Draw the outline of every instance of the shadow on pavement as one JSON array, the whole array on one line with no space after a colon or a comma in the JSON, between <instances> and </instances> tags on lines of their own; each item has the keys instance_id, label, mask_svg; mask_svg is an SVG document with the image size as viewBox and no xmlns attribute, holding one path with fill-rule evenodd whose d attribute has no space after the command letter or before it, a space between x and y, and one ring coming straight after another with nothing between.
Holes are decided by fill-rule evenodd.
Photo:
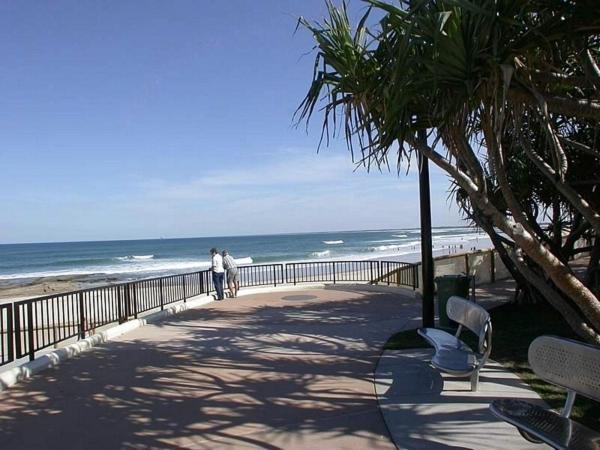
<instances>
[{"instance_id":1,"label":"shadow on pavement","mask_svg":"<svg viewBox=\"0 0 600 450\"><path fill-rule=\"evenodd\" d=\"M267 449L315 447L394 448L379 412L373 386L373 373L382 346L390 335L419 313L414 300L390 294L313 290L285 300L286 293L260 294L222 302L182 313L162 322L139 329L0 394L0 449L71 448L262 448Z\"/></svg>"}]
</instances>

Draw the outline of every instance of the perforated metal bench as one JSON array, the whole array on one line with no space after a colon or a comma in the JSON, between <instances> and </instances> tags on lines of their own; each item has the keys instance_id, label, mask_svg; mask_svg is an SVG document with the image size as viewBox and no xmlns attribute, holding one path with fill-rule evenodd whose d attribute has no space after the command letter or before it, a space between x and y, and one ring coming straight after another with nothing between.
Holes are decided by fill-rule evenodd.
<instances>
[{"instance_id":1,"label":"perforated metal bench","mask_svg":"<svg viewBox=\"0 0 600 450\"><path fill-rule=\"evenodd\" d=\"M530 365L535 374L544 380L567 390L567 396L564 407L558 412L538 406L522 400L514 399L500 399L493 401L490 405L491 412L501 419L515 426L524 438L534 443L545 443L556 449L600 450L600 433L590 429L569 418L577 393L600 402L600 348L572 340L550 336L542 336L535 339L529 347L528 356Z\"/></svg>"},{"instance_id":2,"label":"perforated metal bench","mask_svg":"<svg viewBox=\"0 0 600 450\"><path fill-rule=\"evenodd\" d=\"M418 330L419 334L435 348L435 354L431 361L431 365L439 370L454 376L471 377L471 391L477 391L479 379L479 372L486 362L491 351L492 333L491 319L488 312L480 306L461 297L453 296L448 300L446 309L448 317L459 324L455 336L442 330L434 328L423 328ZM477 349L473 350L459 338L464 327L477 335L478 341Z\"/></svg>"}]
</instances>

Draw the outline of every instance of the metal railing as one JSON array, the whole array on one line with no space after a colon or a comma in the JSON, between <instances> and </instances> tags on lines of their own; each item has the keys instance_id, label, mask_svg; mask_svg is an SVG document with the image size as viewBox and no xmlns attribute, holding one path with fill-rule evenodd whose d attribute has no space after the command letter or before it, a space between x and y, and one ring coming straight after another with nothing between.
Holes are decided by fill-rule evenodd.
<instances>
[{"instance_id":1,"label":"metal railing","mask_svg":"<svg viewBox=\"0 0 600 450\"><path fill-rule=\"evenodd\" d=\"M160 310L173 303L185 301L189 298L204 294L209 295L215 291L210 270L146 279L35 298L0 305L0 366L27 356L32 360L37 352L70 339L81 339L101 327L114 323L123 323L149 311ZM239 267L240 287L276 286L281 284L358 282L381 283L418 288L417 266L409 263L378 261L325 261L243 266Z\"/></svg>"},{"instance_id":2,"label":"metal railing","mask_svg":"<svg viewBox=\"0 0 600 450\"><path fill-rule=\"evenodd\" d=\"M6 364L14 359L14 348L13 341L14 337L13 322L13 304L4 304L0 306L0 366Z\"/></svg>"},{"instance_id":3,"label":"metal railing","mask_svg":"<svg viewBox=\"0 0 600 450\"><path fill-rule=\"evenodd\" d=\"M409 263L388 261L381 261L381 276L375 281L389 285L393 284L406 286L410 286L414 289L419 288L418 265Z\"/></svg>"},{"instance_id":4,"label":"metal railing","mask_svg":"<svg viewBox=\"0 0 600 450\"><path fill-rule=\"evenodd\" d=\"M278 286L285 283L284 268L284 264L265 264L261 265L238 266L240 287ZM209 295L215 291L211 271L204 271L199 273L205 274L205 285L207 288L202 293ZM225 277L225 288L227 285L227 280Z\"/></svg>"},{"instance_id":5,"label":"metal railing","mask_svg":"<svg viewBox=\"0 0 600 450\"><path fill-rule=\"evenodd\" d=\"M298 283L345 282L374 282L380 273L380 266L379 261L327 261L325 262L306 262L290 263L286 264L286 281L295 285Z\"/></svg>"}]
</instances>

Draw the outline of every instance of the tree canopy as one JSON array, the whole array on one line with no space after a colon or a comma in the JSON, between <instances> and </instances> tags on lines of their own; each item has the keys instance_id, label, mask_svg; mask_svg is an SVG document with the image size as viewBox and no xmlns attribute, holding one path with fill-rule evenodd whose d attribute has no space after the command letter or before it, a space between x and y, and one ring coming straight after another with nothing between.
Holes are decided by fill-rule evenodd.
<instances>
[{"instance_id":1,"label":"tree canopy","mask_svg":"<svg viewBox=\"0 0 600 450\"><path fill-rule=\"evenodd\" d=\"M557 308L576 332L589 341L600 343L600 303L596 275L600 253L600 129L597 122L600 117L600 3L595 1L423 0L389 2L364 0L367 11L354 27L350 22L345 2L338 7L328 0L328 18L322 23L301 18L299 23L312 33L316 42L316 56L312 83L296 114L307 122L318 108L323 110L322 140L342 132L351 151L358 152L366 166L387 164L390 157L401 163L415 153L425 156L452 177L456 197L468 217L490 234L494 243L519 282ZM576 276L570 259L581 250L574 245L584 239L589 243L585 250L591 252L588 276ZM428 140L418 139L421 131L427 130ZM373 22L373 11L379 19Z\"/></svg>"}]
</instances>

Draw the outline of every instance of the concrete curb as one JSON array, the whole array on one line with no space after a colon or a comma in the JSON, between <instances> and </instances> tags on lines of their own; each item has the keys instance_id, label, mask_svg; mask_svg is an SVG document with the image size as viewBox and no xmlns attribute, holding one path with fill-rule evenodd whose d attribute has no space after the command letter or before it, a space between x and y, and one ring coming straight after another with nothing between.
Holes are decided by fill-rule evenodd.
<instances>
[{"instance_id":1,"label":"concrete curb","mask_svg":"<svg viewBox=\"0 0 600 450\"><path fill-rule=\"evenodd\" d=\"M134 319L122 324L113 327L99 333L45 354L38 357L34 360L0 373L0 392L21 381L29 378L47 369L57 366L63 362L80 354L90 350L94 347L111 340L121 335L150 323L153 323L180 312L210 303L214 301L212 296L206 296L202 298L192 299L188 301L148 315L143 318Z\"/></svg>"}]
</instances>

